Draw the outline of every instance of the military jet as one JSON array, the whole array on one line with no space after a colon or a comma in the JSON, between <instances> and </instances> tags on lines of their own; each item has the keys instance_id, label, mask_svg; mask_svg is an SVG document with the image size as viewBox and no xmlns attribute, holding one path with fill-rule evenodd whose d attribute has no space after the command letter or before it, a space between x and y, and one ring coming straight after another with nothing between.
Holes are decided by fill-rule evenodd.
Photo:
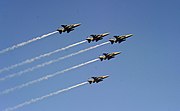
<instances>
[{"instance_id":1,"label":"military jet","mask_svg":"<svg viewBox=\"0 0 180 111\"><path fill-rule=\"evenodd\" d=\"M128 38L134 35L132 34L128 34L126 35L119 36L115 36L114 35L115 39L110 39L108 40L112 43L110 44L116 43L120 43L127 40L125 39Z\"/></svg>"},{"instance_id":2,"label":"military jet","mask_svg":"<svg viewBox=\"0 0 180 111\"><path fill-rule=\"evenodd\" d=\"M108 60L112 59L113 58L117 55L121 53L122 52L114 52L112 53L103 53L103 56L99 56L99 59L102 61L107 59Z\"/></svg>"},{"instance_id":3,"label":"military jet","mask_svg":"<svg viewBox=\"0 0 180 111\"><path fill-rule=\"evenodd\" d=\"M58 28L57 31L59 31L60 35L62 32L67 32L68 33L74 30L74 28L80 26L82 24L71 24L69 25L62 25L61 24L62 28Z\"/></svg>"},{"instance_id":4,"label":"military jet","mask_svg":"<svg viewBox=\"0 0 180 111\"><path fill-rule=\"evenodd\" d=\"M100 34L94 35L96 34L89 35L92 37L88 37L86 40L88 41L89 44L91 41L96 41L96 42L103 39L103 37L109 35L109 33L102 33L104 34Z\"/></svg>"},{"instance_id":5,"label":"military jet","mask_svg":"<svg viewBox=\"0 0 180 111\"><path fill-rule=\"evenodd\" d=\"M98 83L102 81L104 81L102 80L109 77L109 75L105 75L105 76L94 77L90 77L92 78L88 80L89 84L94 83Z\"/></svg>"}]
</instances>

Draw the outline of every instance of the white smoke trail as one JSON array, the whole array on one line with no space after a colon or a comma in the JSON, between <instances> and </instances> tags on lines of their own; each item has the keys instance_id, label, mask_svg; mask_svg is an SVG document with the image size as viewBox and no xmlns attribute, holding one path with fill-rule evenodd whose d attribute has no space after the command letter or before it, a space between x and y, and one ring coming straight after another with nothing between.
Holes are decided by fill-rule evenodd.
<instances>
[{"instance_id":1,"label":"white smoke trail","mask_svg":"<svg viewBox=\"0 0 180 111\"><path fill-rule=\"evenodd\" d=\"M47 75L35 80L30 81L26 83L13 87L5 90L1 92L0 91L0 95L6 94L13 91L17 89L20 89L28 86L42 81L47 80L48 80L48 79L53 77L64 73L71 70L78 68L91 63L98 61L100 59L96 58L98 59L94 59L87 62L83 63L80 64L66 69L61 71L59 71L55 73Z\"/></svg>"},{"instance_id":2,"label":"white smoke trail","mask_svg":"<svg viewBox=\"0 0 180 111\"><path fill-rule=\"evenodd\" d=\"M13 74L7 76L2 78L0 78L0 82L1 81L12 78L16 76L20 76L25 73L32 71L39 68L46 67L44 66L49 65L53 63L58 62L61 60L71 57L84 52L88 51L93 49L107 44L111 42L103 42L105 43L101 43L101 44L90 47L83 50L81 50L77 52L73 53L63 57L61 57L57 59L51 60L47 62L45 62L41 64L35 66L24 70Z\"/></svg>"},{"instance_id":3,"label":"white smoke trail","mask_svg":"<svg viewBox=\"0 0 180 111\"><path fill-rule=\"evenodd\" d=\"M63 48L58 49L54 51L47 53L41 55L30 59L28 59L19 63L12 65L11 66L0 69L0 73L5 72L3 71L8 71L17 67L27 64L31 63L42 58L47 57L51 55L59 52L73 47L81 44L86 42L86 40L84 40L79 42L78 42L70 45Z\"/></svg>"},{"instance_id":4,"label":"white smoke trail","mask_svg":"<svg viewBox=\"0 0 180 111\"><path fill-rule=\"evenodd\" d=\"M42 100L46 99L52 96L54 96L66 91L79 87L83 85L88 84L88 82L85 82L78 84L64 89L56 91L57 92L53 92L44 96L43 96L29 100L30 101L26 101L13 107L8 108L2 111L12 111L25 106L30 104L35 103Z\"/></svg>"},{"instance_id":5,"label":"white smoke trail","mask_svg":"<svg viewBox=\"0 0 180 111\"><path fill-rule=\"evenodd\" d=\"M26 45L30 43L34 42L41 39L45 38L58 32L59 31L55 31L41 36L39 37L34 38L25 42L20 43L7 48L0 51L0 54L3 54L4 53L15 49Z\"/></svg>"}]
</instances>

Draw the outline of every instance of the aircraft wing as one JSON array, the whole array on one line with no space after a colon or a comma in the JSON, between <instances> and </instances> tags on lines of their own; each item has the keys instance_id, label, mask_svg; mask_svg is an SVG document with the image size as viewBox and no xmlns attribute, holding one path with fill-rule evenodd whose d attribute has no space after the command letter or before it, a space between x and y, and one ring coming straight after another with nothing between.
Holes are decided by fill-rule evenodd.
<instances>
[{"instance_id":1,"label":"aircraft wing","mask_svg":"<svg viewBox=\"0 0 180 111\"><path fill-rule=\"evenodd\" d=\"M109 56L108 59L109 60L115 57L113 56Z\"/></svg>"},{"instance_id":2,"label":"aircraft wing","mask_svg":"<svg viewBox=\"0 0 180 111\"><path fill-rule=\"evenodd\" d=\"M71 31L75 30L71 28L72 29L68 29L67 32L68 33Z\"/></svg>"},{"instance_id":3,"label":"aircraft wing","mask_svg":"<svg viewBox=\"0 0 180 111\"><path fill-rule=\"evenodd\" d=\"M97 83L103 81L103 79L100 79L95 82Z\"/></svg>"},{"instance_id":4,"label":"aircraft wing","mask_svg":"<svg viewBox=\"0 0 180 111\"><path fill-rule=\"evenodd\" d=\"M118 40L118 43L120 43L126 40L122 39L122 40Z\"/></svg>"}]
</instances>

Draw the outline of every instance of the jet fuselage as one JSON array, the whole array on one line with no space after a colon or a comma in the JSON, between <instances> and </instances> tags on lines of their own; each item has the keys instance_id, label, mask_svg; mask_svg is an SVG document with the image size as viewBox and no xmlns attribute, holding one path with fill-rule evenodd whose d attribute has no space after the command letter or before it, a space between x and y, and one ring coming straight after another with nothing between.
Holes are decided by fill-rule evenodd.
<instances>
[{"instance_id":1,"label":"jet fuselage","mask_svg":"<svg viewBox=\"0 0 180 111\"><path fill-rule=\"evenodd\" d=\"M92 37L89 37L86 39L88 42L89 43L93 41L97 41L96 42L103 39L103 37L107 36L108 35L110 34L108 33L102 33L104 34L99 34L95 35L91 34L93 35L89 35Z\"/></svg>"},{"instance_id":2,"label":"jet fuselage","mask_svg":"<svg viewBox=\"0 0 180 111\"><path fill-rule=\"evenodd\" d=\"M114 35L115 39L110 39L108 40L112 43L110 44L116 43L120 43L124 41L126 41L126 39L134 35L132 34L128 34L126 35L119 36L115 36Z\"/></svg>"},{"instance_id":3,"label":"jet fuselage","mask_svg":"<svg viewBox=\"0 0 180 111\"><path fill-rule=\"evenodd\" d=\"M59 31L60 35L62 32L67 32L68 33L74 30L74 28L80 26L82 24L71 24L69 25L62 25L61 24L62 28L58 28L57 31Z\"/></svg>"},{"instance_id":4,"label":"jet fuselage","mask_svg":"<svg viewBox=\"0 0 180 111\"><path fill-rule=\"evenodd\" d=\"M98 83L102 81L104 81L102 80L109 77L109 75L105 75L105 76L94 77L90 77L92 78L88 80L89 84L94 83Z\"/></svg>"},{"instance_id":5,"label":"jet fuselage","mask_svg":"<svg viewBox=\"0 0 180 111\"><path fill-rule=\"evenodd\" d=\"M114 52L109 54L107 53L103 53L103 56L99 56L99 58L101 61L105 60L109 60L113 58L117 55L121 53L122 52Z\"/></svg>"}]
</instances>

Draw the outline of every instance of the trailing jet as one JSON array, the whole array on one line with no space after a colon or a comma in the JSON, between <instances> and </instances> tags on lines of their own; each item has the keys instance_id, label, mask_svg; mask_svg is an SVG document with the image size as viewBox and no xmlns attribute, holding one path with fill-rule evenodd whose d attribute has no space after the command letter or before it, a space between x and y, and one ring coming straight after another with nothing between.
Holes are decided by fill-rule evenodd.
<instances>
[{"instance_id":1,"label":"trailing jet","mask_svg":"<svg viewBox=\"0 0 180 111\"><path fill-rule=\"evenodd\" d=\"M107 54L109 53L103 53L103 56L99 56L99 59L102 61L107 59L108 60L112 59L113 58L117 55L121 53L122 52L115 52L111 53Z\"/></svg>"},{"instance_id":2,"label":"trailing jet","mask_svg":"<svg viewBox=\"0 0 180 111\"><path fill-rule=\"evenodd\" d=\"M102 80L109 77L109 75L105 75L105 76L94 77L90 77L92 78L88 80L89 84L94 83L98 83L102 81L104 81Z\"/></svg>"},{"instance_id":3,"label":"trailing jet","mask_svg":"<svg viewBox=\"0 0 180 111\"><path fill-rule=\"evenodd\" d=\"M92 37L88 37L86 40L88 41L89 44L91 41L96 41L96 42L103 39L103 37L109 35L109 33L102 33L104 34L91 35L90 36Z\"/></svg>"},{"instance_id":4,"label":"trailing jet","mask_svg":"<svg viewBox=\"0 0 180 111\"><path fill-rule=\"evenodd\" d=\"M69 25L62 25L61 24L62 28L58 28L57 31L59 31L60 35L62 32L67 32L68 33L74 30L74 28L80 26L82 24L71 24Z\"/></svg>"},{"instance_id":5,"label":"trailing jet","mask_svg":"<svg viewBox=\"0 0 180 111\"><path fill-rule=\"evenodd\" d=\"M108 40L112 43L110 44L116 43L120 43L127 40L125 39L128 38L134 35L132 34L128 34L126 35L119 36L115 36L114 35L115 39L112 39Z\"/></svg>"}]
</instances>

